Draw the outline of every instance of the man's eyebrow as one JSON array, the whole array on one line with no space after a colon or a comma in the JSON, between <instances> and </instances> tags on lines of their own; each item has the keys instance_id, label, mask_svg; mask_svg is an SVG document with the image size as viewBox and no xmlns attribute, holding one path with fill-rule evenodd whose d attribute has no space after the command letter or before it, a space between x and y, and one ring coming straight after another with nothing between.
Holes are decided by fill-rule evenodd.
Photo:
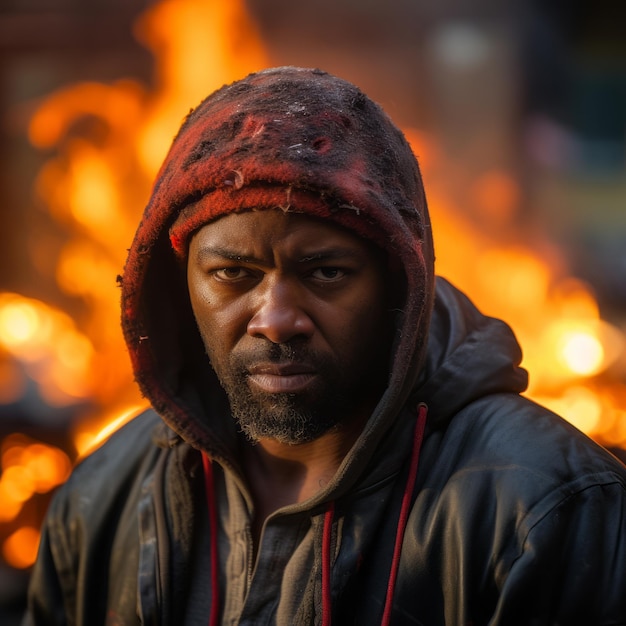
<instances>
[{"instance_id":1,"label":"man's eyebrow","mask_svg":"<svg viewBox=\"0 0 626 626\"><path fill-rule=\"evenodd\" d=\"M318 261L328 261L359 258L361 256L359 251L347 248L330 248L308 254L298 259L298 263L306 263Z\"/></svg>"},{"instance_id":2,"label":"man's eyebrow","mask_svg":"<svg viewBox=\"0 0 626 626\"><path fill-rule=\"evenodd\" d=\"M262 263L261 260L253 256L246 255L224 247L214 246L208 246L198 249L197 256L200 260L207 259L212 259L217 258L234 262L255 263Z\"/></svg>"},{"instance_id":3,"label":"man's eyebrow","mask_svg":"<svg viewBox=\"0 0 626 626\"><path fill-rule=\"evenodd\" d=\"M251 255L246 255L229 248L216 245L218 246L207 246L200 248L197 252L197 256L199 260L220 259L234 262L238 262L254 264L264 264L264 260ZM330 261L346 259L355 259L361 257L360 252L349 248L336 247L312 252L304 255L298 258L297 262L302 264L320 261Z\"/></svg>"}]
</instances>

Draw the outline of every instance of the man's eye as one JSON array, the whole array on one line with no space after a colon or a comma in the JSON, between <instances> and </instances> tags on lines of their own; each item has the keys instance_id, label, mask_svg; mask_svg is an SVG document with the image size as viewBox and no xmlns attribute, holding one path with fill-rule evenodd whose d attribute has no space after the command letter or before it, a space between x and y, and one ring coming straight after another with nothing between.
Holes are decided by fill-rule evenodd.
<instances>
[{"instance_id":1,"label":"man's eye","mask_svg":"<svg viewBox=\"0 0 626 626\"><path fill-rule=\"evenodd\" d=\"M323 281L332 281L337 280L341 278L345 275L345 272L339 268L335 267L321 267L314 270L311 275L316 279Z\"/></svg>"},{"instance_id":2,"label":"man's eye","mask_svg":"<svg viewBox=\"0 0 626 626\"><path fill-rule=\"evenodd\" d=\"M244 268L238 267L226 267L215 271L214 275L218 280L227 281L232 281L244 278L249 275Z\"/></svg>"}]
</instances>

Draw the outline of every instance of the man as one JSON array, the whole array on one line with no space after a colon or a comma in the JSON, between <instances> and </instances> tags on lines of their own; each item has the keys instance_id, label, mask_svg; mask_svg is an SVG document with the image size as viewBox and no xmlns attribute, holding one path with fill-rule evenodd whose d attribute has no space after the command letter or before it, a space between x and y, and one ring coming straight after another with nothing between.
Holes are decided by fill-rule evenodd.
<instances>
[{"instance_id":1,"label":"man","mask_svg":"<svg viewBox=\"0 0 626 626\"><path fill-rule=\"evenodd\" d=\"M185 121L163 165L130 251L122 283L122 322L138 383L154 408L134 419L77 468L51 504L30 589L28 623L43 624L459 624L626 624L626 468L560 418L520 396L527 383L517 342L506 323L482 316L458 290L434 276L431 234L421 176L408 143L386 115L353 85L317 70L278 68L254 74L209 96Z\"/></svg>"}]
</instances>

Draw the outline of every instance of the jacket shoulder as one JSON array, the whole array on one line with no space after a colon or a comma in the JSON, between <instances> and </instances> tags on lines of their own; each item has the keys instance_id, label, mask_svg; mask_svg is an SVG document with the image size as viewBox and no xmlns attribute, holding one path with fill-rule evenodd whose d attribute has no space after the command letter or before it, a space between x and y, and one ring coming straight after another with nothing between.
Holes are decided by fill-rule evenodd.
<instances>
[{"instance_id":1,"label":"jacket shoulder","mask_svg":"<svg viewBox=\"0 0 626 626\"><path fill-rule=\"evenodd\" d=\"M594 493L604 493L604 511L622 507L626 496L626 467L615 457L565 420L539 405L521 396L505 393L485 397L467 406L451 419L445 431L434 432L424 446L425 485L445 511L452 506L469 519L476 519L474 509L477 501L484 507L482 520L492 517L494 524L505 524L508 529L502 535L511 537L518 532L523 533L560 508L566 502L584 502Z\"/></svg>"},{"instance_id":2,"label":"jacket shoulder","mask_svg":"<svg viewBox=\"0 0 626 626\"><path fill-rule=\"evenodd\" d=\"M496 462L508 461L509 464L555 477L559 484L586 475L593 477L607 472L616 476L619 481L626 484L626 467L604 448L563 418L525 397L508 393L488 396L468 406L467 411L471 418L467 440L468 448L480 457L484 455Z\"/></svg>"},{"instance_id":3,"label":"jacket shoulder","mask_svg":"<svg viewBox=\"0 0 626 626\"><path fill-rule=\"evenodd\" d=\"M103 445L84 458L76 465L67 481L59 488L51 504L50 516L60 515L64 517L71 510L76 514L86 517L108 509L114 502L118 500L136 484L144 479L146 474L153 465L162 447L157 442L157 435L165 427L157 413L149 409L135 417L111 435Z\"/></svg>"},{"instance_id":4,"label":"jacket shoulder","mask_svg":"<svg viewBox=\"0 0 626 626\"><path fill-rule=\"evenodd\" d=\"M580 624L626 624L626 603L623 592L626 581L626 543L624 539L626 512L626 468L619 460L559 416L521 396L505 393L486 396L464 407L448 423L445 429L432 432L424 444L422 486L411 513L403 558L410 575L398 585L406 590L406 610L425 611L423 623L437 622L444 613L456 619L462 613L464 622L516 625L547 623ZM438 597L441 580L468 581L428 607L411 609L412 591L418 583ZM416 562L429 564L423 571L410 566Z\"/></svg>"}]
</instances>

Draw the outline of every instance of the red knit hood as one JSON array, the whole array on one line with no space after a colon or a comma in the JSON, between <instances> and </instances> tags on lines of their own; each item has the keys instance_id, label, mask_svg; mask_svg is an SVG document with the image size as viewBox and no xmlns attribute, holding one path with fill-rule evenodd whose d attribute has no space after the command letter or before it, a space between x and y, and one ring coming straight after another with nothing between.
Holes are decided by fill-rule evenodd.
<instances>
[{"instance_id":1,"label":"red knit hood","mask_svg":"<svg viewBox=\"0 0 626 626\"><path fill-rule=\"evenodd\" d=\"M394 267L400 268L406 280L406 299L399 316L389 385L363 436L380 437L414 388L423 363L433 296L433 249L425 196L417 162L403 135L381 109L353 85L319 70L286 67L262 71L214 92L188 115L173 143L161 169L129 253L122 282L122 324L137 380L142 390L167 423L187 441L230 463L234 427L208 418L225 399L211 369L190 308L185 277L180 260L185 257L190 234L209 221L230 212L279 208L332 220L386 249Z\"/></svg>"}]
</instances>

